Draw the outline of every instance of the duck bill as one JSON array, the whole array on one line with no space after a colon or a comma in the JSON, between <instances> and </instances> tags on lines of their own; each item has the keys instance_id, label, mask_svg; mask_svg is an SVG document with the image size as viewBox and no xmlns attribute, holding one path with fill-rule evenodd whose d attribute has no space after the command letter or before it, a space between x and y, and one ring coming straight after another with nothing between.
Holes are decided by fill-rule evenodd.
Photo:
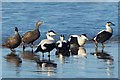
<instances>
[{"instance_id":1,"label":"duck bill","mask_svg":"<svg viewBox=\"0 0 120 80\"><path fill-rule=\"evenodd\" d=\"M87 38L86 36L86 40L90 40Z\"/></svg>"},{"instance_id":2,"label":"duck bill","mask_svg":"<svg viewBox=\"0 0 120 80\"><path fill-rule=\"evenodd\" d=\"M58 36L58 34L55 34L55 36Z\"/></svg>"},{"instance_id":3,"label":"duck bill","mask_svg":"<svg viewBox=\"0 0 120 80\"><path fill-rule=\"evenodd\" d=\"M112 26L114 26L116 25L112 23Z\"/></svg>"}]
</instances>

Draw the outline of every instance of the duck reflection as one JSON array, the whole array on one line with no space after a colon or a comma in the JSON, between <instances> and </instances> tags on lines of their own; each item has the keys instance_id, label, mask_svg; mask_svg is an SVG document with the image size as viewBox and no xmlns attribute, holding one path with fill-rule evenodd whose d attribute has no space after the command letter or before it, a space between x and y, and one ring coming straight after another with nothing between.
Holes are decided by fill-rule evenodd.
<instances>
[{"instance_id":1,"label":"duck reflection","mask_svg":"<svg viewBox=\"0 0 120 80\"><path fill-rule=\"evenodd\" d=\"M60 55L69 57L70 55L70 51L66 50L68 51L56 51L56 55L60 56L58 55Z\"/></svg>"},{"instance_id":2,"label":"duck reflection","mask_svg":"<svg viewBox=\"0 0 120 80\"><path fill-rule=\"evenodd\" d=\"M83 58L87 58L87 56L86 49L83 47L75 47L71 48L71 53L72 55L76 55Z\"/></svg>"},{"instance_id":3,"label":"duck reflection","mask_svg":"<svg viewBox=\"0 0 120 80\"><path fill-rule=\"evenodd\" d=\"M21 53L21 57L24 59L28 60L32 60L39 59L39 55L33 52L33 50L31 51L27 50L29 51L24 51Z\"/></svg>"},{"instance_id":4,"label":"duck reflection","mask_svg":"<svg viewBox=\"0 0 120 80\"><path fill-rule=\"evenodd\" d=\"M102 61L107 62L107 64L113 64L114 59L113 58L111 55L104 51L104 49L103 49L100 51L98 51L98 48L95 48L95 52L94 53L90 53L93 55L98 58L98 59Z\"/></svg>"},{"instance_id":5,"label":"duck reflection","mask_svg":"<svg viewBox=\"0 0 120 80\"><path fill-rule=\"evenodd\" d=\"M70 55L70 51L64 51L62 52L56 51L56 55L58 59L59 57L60 63L64 64L65 62L65 58L69 57Z\"/></svg>"},{"instance_id":6,"label":"duck reflection","mask_svg":"<svg viewBox=\"0 0 120 80\"><path fill-rule=\"evenodd\" d=\"M17 66L15 67L20 67L22 62L21 58L16 54L14 53L16 52L11 52L11 53L7 55L4 57L8 63L9 62L13 63Z\"/></svg>"},{"instance_id":7,"label":"duck reflection","mask_svg":"<svg viewBox=\"0 0 120 80\"><path fill-rule=\"evenodd\" d=\"M57 66L58 65L51 60L50 61L50 57L47 58L49 59L44 59L44 57L42 57L42 60L38 59L35 60L38 65L42 68L47 67L51 67L56 68Z\"/></svg>"},{"instance_id":8,"label":"duck reflection","mask_svg":"<svg viewBox=\"0 0 120 80\"><path fill-rule=\"evenodd\" d=\"M35 60L37 64L38 69L41 69L43 71L36 71L39 73L46 74L47 72L48 76L50 76L55 75L55 71L57 66L56 62L55 64L54 61L50 60L50 57L47 58L49 59L44 59L44 57L42 57L42 60L38 59Z\"/></svg>"}]
</instances>

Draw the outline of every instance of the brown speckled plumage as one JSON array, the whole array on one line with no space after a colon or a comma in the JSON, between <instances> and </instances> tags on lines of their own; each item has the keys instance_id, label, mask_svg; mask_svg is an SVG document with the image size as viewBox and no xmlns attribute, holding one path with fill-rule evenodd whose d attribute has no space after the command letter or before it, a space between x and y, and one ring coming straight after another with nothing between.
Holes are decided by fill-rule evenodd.
<instances>
[{"instance_id":1,"label":"brown speckled plumage","mask_svg":"<svg viewBox=\"0 0 120 80\"><path fill-rule=\"evenodd\" d=\"M33 47L33 42L37 40L40 36L39 27L42 23L43 22L39 21L36 23L36 27L33 31L29 31L25 33L22 37L22 41L23 49L24 51L25 45L24 47L24 43L29 44L31 43Z\"/></svg>"},{"instance_id":2,"label":"brown speckled plumage","mask_svg":"<svg viewBox=\"0 0 120 80\"><path fill-rule=\"evenodd\" d=\"M15 35L13 36L8 37L5 44L6 47L11 49L12 50L20 45L21 41L21 38L18 32L18 30L16 26L15 28Z\"/></svg>"}]
</instances>

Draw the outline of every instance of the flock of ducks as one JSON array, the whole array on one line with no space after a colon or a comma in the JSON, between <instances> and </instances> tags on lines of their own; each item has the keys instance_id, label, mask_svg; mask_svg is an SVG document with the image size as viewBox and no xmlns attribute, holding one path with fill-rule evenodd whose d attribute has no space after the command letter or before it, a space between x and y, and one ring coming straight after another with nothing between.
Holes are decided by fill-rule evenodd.
<instances>
[{"instance_id":1,"label":"flock of ducks","mask_svg":"<svg viewBox=\"0 0 120 80\"><path fill-rule=\"evenodd\" d=\"M51 30L47 32L46 35L47 38L40 41L40 42L37 46L37 47L34 52L36 53L38 52L42 52L42 57L44 57L44 53L47 52L48 52L48 57L50 57L50 51L52 51L55 47L58 53L65 52L63 53L69 52L74 46L77 50L80 46L82 48L86 42L86 40L89 40L86 34L78 35L70 35L68 40L66 40L64 35L60 35L60 39L56 42L55 43L55 39L52 37L57 35L55 31ZM40 37L40 33L39 29L40 25L41 27L42 21L39 20L36 24L36 26L34 30L33 31L29 31L25 33L22 37L19 34L18 29L16 26L14 30L15 34L14 36L11 36L7 38L5 43L4 46L8 48L12 51L16 51L13 49L16 48L22 43L22 48L24 52L26 47L25 44L31 44L31 48L35 47L34 46L34 42ZM89 39L95 42L95 47L98 48L98 43L101 43L102 44L102 48L106 47L104 45L105 40L106 41L109 40L112 35L113 31L111 27L109 26L113 25L113 26L115 25L111 22L107 22L106 25L106 30L103 30L98 33L93 39Z\"/></svg>"}]
</instances>

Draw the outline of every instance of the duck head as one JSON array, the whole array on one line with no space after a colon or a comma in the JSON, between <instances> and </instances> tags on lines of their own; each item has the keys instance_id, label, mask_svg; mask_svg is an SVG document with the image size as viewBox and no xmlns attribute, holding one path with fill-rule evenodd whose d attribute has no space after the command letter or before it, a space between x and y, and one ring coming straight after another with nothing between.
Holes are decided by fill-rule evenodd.
<instances>
[{"instance_id":1,"label":"duck head","mask_svg":"<svg viewBox=\"0 0 120 80\"><path fill-rule=\"evenodd\" d=\"M51 36L56 36L57 35L53 30L49 30L51 31L48 31L46 35L48 39L53 40L55 39Z\"/></svg>"},{"instance_id":2,"label":"duck head","mask_svg":"<svg viewBox=\"0 0 120 80\"><path fill-rule=\"evenodd\" d=\"M64 41L65 40L65 36L63 35L61 35L60 38L61 41Z\"/></svg>"},{"instance_id":3,"label":"duck head","mask_svg":"<svg viewBox=\"0 0 120 80\"><path fill-rule=\"evenodd\" d=\"M15 32L18 32L18 28L16 26L14 29Z\"/></svg>"},{"instance_id":4,"label":"duck head","mask_svg":"<svg viewBox=\"0 0 120 80\"><path fill-rule=\"evenodd\" d=\"M113 24L113 23L109 21L109 22L106 23L106 26L112 26L110 25L115 26L115 24Z\"/></svg>"},{"instance_id":5,"label":"duck head","mask_svg":"<svg viewBox=\"0 0 120 80\"><path fill-rule=\"evenodd\" d=\"M81 36L83 39L88 40L88 38L86 34L82 34Z\"/></svg>"},{"instance_id":6,"label":"duck head","mask_svg":"<svg viewBox=\"0 0 120 80\"><path fill-rule=\"evenodd\" d=\"M111 22L107 22L106 25L106 31L112 33L113 33L113 29L110 27L111 25L114 26L116 25Z\"/></svg>"},{"instance_id":7,"label":"duck head","mask_svg":"<svg viewBox=\"0 0 120 80\"><path fill-rule=\"evenodd\" d=\"M43 22L39 20L36 24L36 28L38 29L39 27L42 23Z\"/></svg>"}]
</instances>

